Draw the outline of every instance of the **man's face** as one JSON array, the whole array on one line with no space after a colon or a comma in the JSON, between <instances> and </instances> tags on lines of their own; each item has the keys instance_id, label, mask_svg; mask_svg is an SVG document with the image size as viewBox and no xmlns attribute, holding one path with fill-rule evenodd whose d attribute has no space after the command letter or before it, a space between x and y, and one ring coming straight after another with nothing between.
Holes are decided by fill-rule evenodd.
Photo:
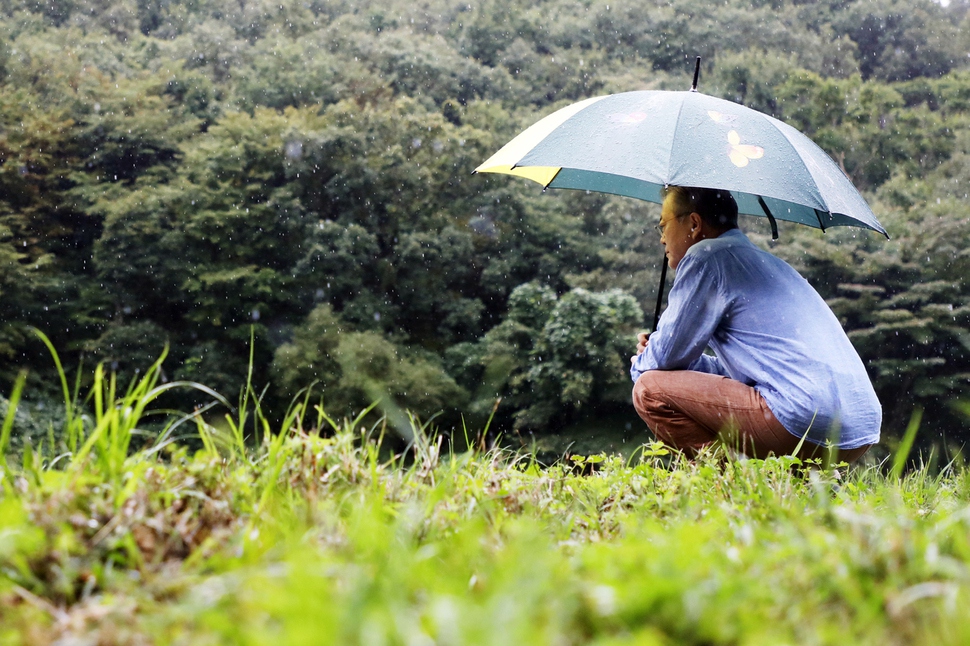
<instances>
[{"instance_id":1,"label":"man's face","mask_svg":"<svg viewBox=\"0 0 970 646\"><path fill-rule=\"evenodd\" d=\"M692 221L688 214L676 214L673 209L672 200L668 198L663 203L661 213L661 220L658 226L661 230L661 242L664 246L669 265L672 269L676 268L686 252L696 241L691 234Z\"/></svg>"}]
</instances>

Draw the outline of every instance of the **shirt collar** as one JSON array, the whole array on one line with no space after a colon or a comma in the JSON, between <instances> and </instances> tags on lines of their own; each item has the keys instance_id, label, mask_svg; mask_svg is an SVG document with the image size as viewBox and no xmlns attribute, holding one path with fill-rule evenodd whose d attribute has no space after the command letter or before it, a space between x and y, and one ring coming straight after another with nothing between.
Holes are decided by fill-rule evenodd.
<instances>
[{"instance_id":1,"label":"shirt collar","mask_svg":"<svg viewBox=\"0 0 970 646\"><path fill-rule=\"evenodd\" d=\"M705 251L714 251L719 249L752 244L747 237L739 228L734 228L726 231L716 238L711 238L703 240L691 246L685 254L685 257Z\"/></svg>"}]
</instances>

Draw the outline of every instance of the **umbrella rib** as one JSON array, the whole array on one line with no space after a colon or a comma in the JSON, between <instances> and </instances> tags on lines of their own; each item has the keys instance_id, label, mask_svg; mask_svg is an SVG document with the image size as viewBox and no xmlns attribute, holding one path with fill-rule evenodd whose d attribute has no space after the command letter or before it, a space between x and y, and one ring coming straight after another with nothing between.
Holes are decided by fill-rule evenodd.
<instances>
[{"instance_id":1,"label":"umbrella rib","mask_svg":"<svg viewBox=\"0 0 970 646\"><path fill-rule=\"evenodd\" d=\"M811 178L813 183L813 187L817 194L820 199L820 203L824 205L824 201L821 200L822 196L816 179L814 175L811 171L803 158L799 155L795 157L797 161L801 166L807 175L807 176ZM784 130L783 130L775 123L775 119L769 115L765 115L769 117L764 121L775 129L789 144L794 145ZM821 225L821 220L819 220L819 224ZM809 137L808 139L814 143ZM768 196L771 197L777 197L775 196ZM817 213L815 217L818 217ZM786 126L789 124L785 124ZM822 228L824 229L824 225Z\"/></svg>"},{"instance_id":2,"label":"umbrella rib","mask_svg":"<svg viewBox=\"0 0 970 646\"><path fill-rule=\"evenodd\" d=\"M815 183L814 187L818 193L818 196L823 206L828 206L825 202L819 186L813 174L802 157L798 156L796 159ZM772 126L787 142L792 143L785 131L778 126L781 121L769 116L766 122ZM879 232L889 238L889 236L877 221L876 222L879 228L873 226L869 223L861 221L857 218L851 218L858 222L862 227ZM825 213L831 218L833 214L831 211L821 211L816 208L812 208L815 214L819 224L819 228L824 232L826 229L821 217L821 213ZM819 149L824 155L829 156L821 147L806 135L806 139ZM850 179L849 184L855 188ZM789 127L788 124L784 124Z\"/></svg>"},{"instance_id":3,"label":"umbrella rib","mask_svg":"<svg viewBox=\"0 0 970 646\"><path fill-rule=\"evenodd\" d=\"M560 167L555 173L543 187L543 192L549 187L556 178L561 171L562 171L562 167Z\"/></svg>"},{"instance_id":4,"label":"umbrella rib","mask_svg":"<svg viewBox=\"0 0 970 646\"><path fill-rule=\"evenodd\" d=\"M819 228L824 232L825 232L826 228L821 218L820 211L817 209L813 209L814 212L818 220L819 224Z\"/></svg>"},{"instance_id":5,"label":"umbrella rib","mask_svg":"<svg viewBox=\"0 0 970 646\"><path fill-rule=\"evenodd\" d=\"M766 203L763 197L759 194L758 199L759 204L763 210L770 224L773 240L777 240L779 236L778 232L777 223L774 217ZM816 214L817 216L817 209Z\"/></svg>"},{"instance_id":6,"label":"umbrella rib","mask_svg":"<svg viewBox=\"0 0 970 646\"><path fill-rule=\"evenodd\" d=\"M673 148L672 144L670 148L667 152L667 160L664 166L665 172L663 179L663 183L665 187L670 185L671 171L671 160L673 157ZM684 98L679 105L676 116L673 121L674 127L674 131L671 140L672 143L677 140L677 133L680 123L680 117L684 109L686 102L686 98ZM690 94L688 91L686 94Z\"/></svg>"}]
</instances>

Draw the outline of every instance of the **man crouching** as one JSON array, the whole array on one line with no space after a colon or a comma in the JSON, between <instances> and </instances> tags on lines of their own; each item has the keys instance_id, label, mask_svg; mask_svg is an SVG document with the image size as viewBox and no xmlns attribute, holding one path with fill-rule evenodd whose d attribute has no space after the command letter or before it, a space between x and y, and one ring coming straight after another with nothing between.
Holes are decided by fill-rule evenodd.
<instances>
[{"instance_id":1,"label":"man crouching","mask_svg":"<svg viewBox=\"0 0 970 646\"><path fill-rule=\"evenodd\" d=\"M718 440L751 457L793 454L804 437L799 458L821 457L827 446L833 448L835 460L853 462L879 441L883 412L863 364L832 311L811 285L788 264L754 245L737 226L738 205L728 191L671 186L665 189L659 228L670 267L677 270L666 308L654 333L639 335L636 355L632 357L633 399L636 410L659 440L690 455Z\"/></svg>"}]
</instances>

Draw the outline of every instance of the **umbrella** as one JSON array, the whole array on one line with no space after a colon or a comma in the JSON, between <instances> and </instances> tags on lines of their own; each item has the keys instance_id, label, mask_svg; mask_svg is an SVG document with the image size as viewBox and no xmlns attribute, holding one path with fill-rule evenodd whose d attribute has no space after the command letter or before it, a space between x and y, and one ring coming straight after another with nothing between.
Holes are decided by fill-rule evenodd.
<instances>
[{"instance_id":1,"label":"umbrella","mask_svg":"<svg viewBox=\"0 0 970 646\"><path fill-rule=\"evenodd\" d=\"M778 238L776 220L792 221L824 230L834 226L854 226L873 230L888 236L864 199L834 160L804 134L775 118L733 102L696 92L699 58L691 91L635 91L590 98L560 109L533 124L474 170L479 173L501 173L525 177L547 188L581 189L626 196L662 204L662 188L671 185L729 190L735 198L741 214L768 217L774 238ZM658 321L667 265L665 256L653 329Z\"/></svg>"}]
</instances>

